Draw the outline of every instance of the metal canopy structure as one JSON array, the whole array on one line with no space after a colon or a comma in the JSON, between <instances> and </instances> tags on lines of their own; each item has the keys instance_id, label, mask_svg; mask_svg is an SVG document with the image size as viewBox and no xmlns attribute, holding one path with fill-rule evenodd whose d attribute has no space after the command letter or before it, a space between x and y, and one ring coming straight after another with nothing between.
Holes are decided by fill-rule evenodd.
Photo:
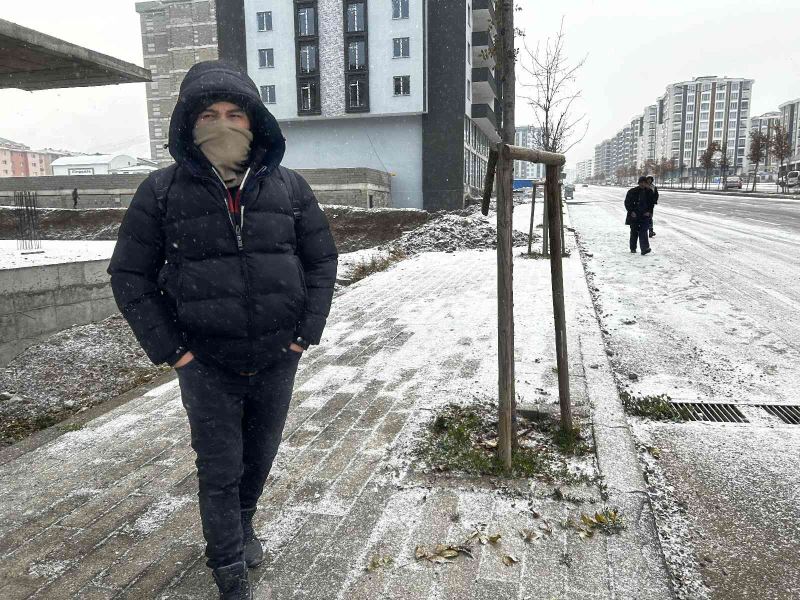
<instances>
[{"instance_id":1,"label":"metal canopy structure","mask_svg":"<svg viewBox=\"0 0 800 600\"><path fill-rule=\"evenodd\" d=\"M18 25L0 18L0 89L14 88L32 91L49 89L98 86L152 81L150 71L138 66L64 41Z\"/></svg>"}]
</instances>

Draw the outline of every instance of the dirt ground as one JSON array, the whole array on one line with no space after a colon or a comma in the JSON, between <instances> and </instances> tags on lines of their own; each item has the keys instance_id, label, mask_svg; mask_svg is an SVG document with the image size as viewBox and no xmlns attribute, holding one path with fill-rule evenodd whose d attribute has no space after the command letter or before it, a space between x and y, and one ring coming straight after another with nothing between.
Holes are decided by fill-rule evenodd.
<instances>
[{"instance_id":1,"label":"dirt ground","mask_svg":"<svg viewBox=\"0 0 800 600\"><path fill-rule=\"evenodd\" d=\"M334 237L340 252L345 253L381 245L398 238L404 233L426 223L433 215L425 211L410 209L379 209L369 210L340 206L325 205L323 208L328 217ZM115 240L126 209L39 209L39 216L42 240ZM0 206L0 239L16 239L16 223L12 209Z\"/></svg>"}]
</instances>

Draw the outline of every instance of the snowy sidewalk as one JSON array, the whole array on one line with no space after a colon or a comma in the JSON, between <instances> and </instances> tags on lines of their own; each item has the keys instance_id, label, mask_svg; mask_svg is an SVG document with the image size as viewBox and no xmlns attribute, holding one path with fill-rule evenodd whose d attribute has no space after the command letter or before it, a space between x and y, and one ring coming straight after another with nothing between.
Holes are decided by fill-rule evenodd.
<instances>
[{"instance_id":1,"label":"snowy sidewalk","mask_svg":"<svg viewBox=\"0 0 800 600\"><path fill-rule=\"evenodd\" d=\"M302 361L283 443L255 522L269 554L265 566L253 572L257 599L382 599L541 599L670 598L649 506L637 485L626 487L625 474L635 460L610 407L598 426L613 436L599 435L600 467L610 473L610 500L603 501L597 486L569 488L571 500L554 500L552 487L535 481L515 495L498 480L433 476L414 468L411 447L438 407L473 397L496 397L495 252L471 251L420 255L352 286L336 299L322 347L313 348ZM0 597L55 599L157 598L216 599L205 561L196 503L196 481L185 416L174 381L0 467ZM548 263L542 260L515 260L518 392L530 404L552 404L557 397ZM615 394L603 379L605 356L576 251L565 264L568 289L572 386L577 412L588 412L587 396ZM473 560L463 556L442 566L415 560L415 546L460 542L481 525L503 537L498 545L475 545ZM621 535L584 538L558 524L613 502L623 509L629 526ZM526 544L518 532L526 527L545 533L537 543ZM391 557L392 563L367 569L373 558ZM503 559L510 554L520 561L506 565Z\"/></svg>"}]
</instances>

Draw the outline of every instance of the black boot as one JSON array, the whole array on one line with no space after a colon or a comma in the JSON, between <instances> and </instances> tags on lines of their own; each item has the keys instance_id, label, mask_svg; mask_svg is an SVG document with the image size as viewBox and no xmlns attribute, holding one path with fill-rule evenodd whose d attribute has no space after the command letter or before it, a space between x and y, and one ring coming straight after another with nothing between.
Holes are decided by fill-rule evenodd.
<instances>
[{"instance_id":1,"label":"black boot","mask_svg":"<svg viewBox=\"0 0 800 600\"><path fill-rule=\"evenodd\" d=\"M219 600L252 600L252 590L250 586L246 564L241 562L218 568L213 570L213 576L220 592Z\"/></svg>"},{"instance_id":2,"label":"black boot","mask_svg":"<svg viewBox=\"0 0 800 600\"><path fill-rule=\"evenodd\" d=\"M261 564L264 560L264 553L261 543L256 536L252 523L255 510L241 511L243 535L243 540L244 556L247 567L254 568Z\"/></svg>"}]
</instances>

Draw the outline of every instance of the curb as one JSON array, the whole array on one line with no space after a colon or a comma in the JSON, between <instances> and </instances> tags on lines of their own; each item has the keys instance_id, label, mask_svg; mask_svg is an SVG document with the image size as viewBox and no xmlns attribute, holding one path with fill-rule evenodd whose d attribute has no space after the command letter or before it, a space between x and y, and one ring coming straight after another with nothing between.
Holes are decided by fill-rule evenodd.
<instances>
[{"instance_id":1,"label":"curb","mask_svg":"<svg viewBox=\"0 0 800 600\"><path fill-rule=\"evenodd\" d=\"M589 402L598 468L606 484L609 504L620 507L630 527L623 536L611 536L608 540L607 561L615 596L620 599L643 598L650 600L673 600L675 596L655 521L654 513L639 461L637 447L627 421L604 342L586 274L586 257L574 229L571 234L580 255L580 269L573 263L569 277L565 277L565 286L577 305L579 320L578 349L584 369L585 385Z\"/></svg>"},{"instance_id":2,"label":"curb","mask_svg":"<svg viewBox=\"0 0 800 600\"><path fill-rule=\"evenodd\" d=\"M741 197L796 200L800 199L800 192L796 193L780 193L737 191L707 190L694 188L664 187L658 187L659 193L668 191L671 192L680 192L690 194L704 194L731 197ZM594 184L595 187L604 187L628 189L632 186L614 185L602 186Z\"/></svg>"}]
</instances>

